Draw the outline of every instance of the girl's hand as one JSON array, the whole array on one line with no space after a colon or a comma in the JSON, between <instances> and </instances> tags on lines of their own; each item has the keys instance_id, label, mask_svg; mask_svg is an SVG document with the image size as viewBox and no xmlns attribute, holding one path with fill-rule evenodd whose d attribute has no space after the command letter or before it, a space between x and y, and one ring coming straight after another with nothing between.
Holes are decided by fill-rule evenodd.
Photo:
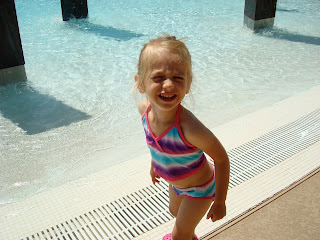
<instances>
[{"instance_id":1,"label":"girl's hand","mask_svg":"<svg viewBox=\"0 0 320 240\"><path fill-rule=\"evenodd\" d=\"M153 167L152 168L151 166L150 173L152 180L153 184L154 184L161 182L157 179L161 179L159 178L161 177L156 174L155 173L153 169Z\"/></svg>"},{"instance_id":2,"label":"girl's hand","mask_svg":"<svg viewBox=\"0 0 320 240\"><path fill-rule=\"evenodd\" d=\"M207 219L210 219L211 217L212 222L214 222L223 218L226 214L226 209L225 202L221 203L214 202L211 207L207 215Z\"/></svg>"}]
</instances>

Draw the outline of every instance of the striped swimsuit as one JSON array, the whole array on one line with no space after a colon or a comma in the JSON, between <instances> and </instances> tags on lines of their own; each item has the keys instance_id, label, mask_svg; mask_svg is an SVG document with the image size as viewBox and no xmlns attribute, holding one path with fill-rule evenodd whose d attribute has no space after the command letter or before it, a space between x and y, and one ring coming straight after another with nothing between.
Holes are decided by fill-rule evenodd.
<instances>
[{"instance_id":1,"label":"striped swimsuit","mask_svg":"<svg viewBox=\"0 0 320 240\"><path fill-rule=\"evenodd\" d=\"M200 171L205 165L207 161L204 152L200 149L192 145L186 141L181 130L179 121L180 119L180 113L181 105L179 104L176 115L175 123L170 126L166 131L156 138L151 130L148 119L148 113L151 108L151 104L142 116L142 121L146 137L146 141L152 157L154 172L159 176L169 181L177 181L188 177ZM190 189L180 189L173 186L175 191L179 196L182 195L188 197L214 198L215 184L214 176L209 182L202 186ZM186 192L186 190L191 191L191 194ZM201 191L201 193L196 193L197 191Z\"/></svg>"}]
</instances>

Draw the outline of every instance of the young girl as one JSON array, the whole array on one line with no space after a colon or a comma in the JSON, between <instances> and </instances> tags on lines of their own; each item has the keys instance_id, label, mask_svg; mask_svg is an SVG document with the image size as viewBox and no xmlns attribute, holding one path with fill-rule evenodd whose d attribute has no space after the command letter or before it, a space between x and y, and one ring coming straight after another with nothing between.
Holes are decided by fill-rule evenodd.
<instances>
[{"instance_id":1,"label":"young girl","mask_svg":"<svg viewBox=\"0 0 320 240\"><path fill-rule=\"evenodd\" d=\"M161 177L169 183L169 210L176 219L172 232L165 235L162 239L185 240L198 239L195 234L195 228L210 207L206 219L218 220L226 216L226 208L225 203L229 179L229 160L225 150L217 138L188 110L181 105L181 101L189 91L192 81L191 56L185 44L171 35L157 38L144 45L139 57L138 72L135 78L135 85L141 94L145 94L147 98L139 104L138 109L142 116L142 121L146 136L146 140L152 156L150 173L153 184L157 183ZM214 168L206 159L204 152L214 159Z\"/></svg>"}]
</instances>

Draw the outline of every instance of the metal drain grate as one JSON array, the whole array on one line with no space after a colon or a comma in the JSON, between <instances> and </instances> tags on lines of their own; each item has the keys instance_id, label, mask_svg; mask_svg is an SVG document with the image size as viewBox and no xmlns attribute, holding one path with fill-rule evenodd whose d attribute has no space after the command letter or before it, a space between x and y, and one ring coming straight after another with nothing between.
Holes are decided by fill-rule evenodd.
<instances>
[{"instance_id":1,"label":"metal drain grate","mask_svg":"<svg viewBox=\"0 0 320 240\"><path fill-rule=\"evenodd\" d=\"M151 185L141 190L112 202L79 216L54 226L24 239L29 240L40 239L79 240L118 239L125 240L134 238L172 219L172 215L168 212L168 201L169 197L167 192L168 186L166 183L162 182L156 185Z\"/></svg>"},{"instance_id":2,"label":"metal drain grate","mask_svg":"<svg viewBox=\"0 0 320 240\"><path fill-rule=\"evenodd\" d=\"M168 212L168 184L164 182L159 183L161 184L151 185L141 190L100 207L91 211L30 236L23 239L26 240L43 239L76 240L91 240L110 239L123 240L132 239L172 219L172 215ZM227 151L230 158L230 189L241 183L253 177L319 141L320 139L320 108L311 113L289 124L283 126L237 148Z\"/></svg>"},{"instance_id":3,"label":"metal drain grate","mask_svg":"<svg viewBox=\"0 0 320 240\"><path fill-rule=\"evenodd\" d=\"M253 177L301 151L306 148L312 145L320 140L320 109L317 109L309 114L293 122L283 126L268 133L237 148L228 151L228 155L230 159L230 180L229 189Z\"/></svg>"}]
</instances>

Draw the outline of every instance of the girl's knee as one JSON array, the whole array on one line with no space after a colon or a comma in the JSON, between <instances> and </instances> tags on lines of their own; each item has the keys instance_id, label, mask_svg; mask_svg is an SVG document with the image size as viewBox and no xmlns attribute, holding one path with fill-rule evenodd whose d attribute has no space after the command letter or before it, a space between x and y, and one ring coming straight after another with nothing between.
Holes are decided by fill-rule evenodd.
<instances>
[{"instance_id":1,"label":"girl's knee","mask_svg":"<svg viewBox=\"0 0 320 240\"><path fill-rule=\"evenodd\" d=\"M169 212L175 217L177 217L179 208L178 208L175 206L169 205Z\"/></svg>"}]
</instances>

